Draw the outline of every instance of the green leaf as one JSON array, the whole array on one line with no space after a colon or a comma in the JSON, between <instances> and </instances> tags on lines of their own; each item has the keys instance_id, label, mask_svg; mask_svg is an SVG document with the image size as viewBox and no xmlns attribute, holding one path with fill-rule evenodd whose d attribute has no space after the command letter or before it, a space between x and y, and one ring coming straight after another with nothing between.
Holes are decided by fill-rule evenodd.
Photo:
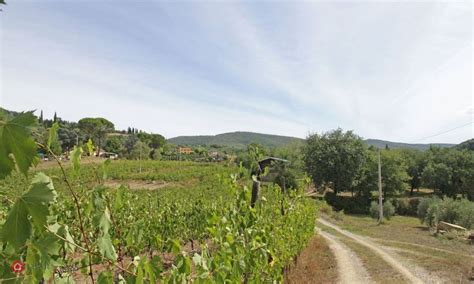
<instances>
[{"instance_id":1,"label":"green leaf","mask_svg":"<svg viewBox=\"0 0 474 284\"><path fill-rule=\"evenodd\" d=\"M5 223L2 229L2 239L7 242L8 242L16 248L22 247L31 234L31 224L28 219L28 211L25 204L19 200L14 204L8 215Z\"/></svg>"},{"instance_id":2,"label":"green leaf","mask_svg":"<svg viewBox=\"0 0 474 284\"><path fill-rule=\"evenodd\" d=\"M115 196L114 209L117 210L121 208L122 208L123 204L124 194L126 189L124 185L121 185L117 190Z\"/></svg>"},{"instance_id":3,"label":"green leaf","mask_svg":"<svg viewBox=\"0 0 474 284\"><path fill-rule=\"evenodd\" d=\"M36 263L36 265L40 265L40 270L42 273L43 278L48 279L53 275L55 265L59 264L54 260L53 256L57 256L59 254L59 250L61 246L56 236L49 233L38 239L32 241L28 249L34 248L38 252L39 256L39 262Z\"/></svg>"},{"instance_id":4,"label":"green leaf","mask_svg":"<svg viewBox=\"0 0 474 284\"><path fill-rule=\"evenodd\" d=\"M5 223L3 226L1 234L3 240L8 242L14 246L17 249L23 246L31 234L32 224L33 224L40 230L44 230L43 226L46 224L47 217L49 213L48 205L55 199L56 194L51 179L42 173L38 173L33 179L29 191L22 195L15 203L8 215Z\"/></svg>"},{"instance_id":5,"label":"green leaf","mask_svg":"<svg viewBox=\"0 0 474 284\"><path fill-rule=\"evenodd\" d=\"M23 195L21 199L26 205L29 213L32 218L33 222L37 227L37 228L42 229L45 224L46 226L46 220L49 213L48 204L52 202L56 198L56 193L53 186L51 178L42 173L39 173L33 178L31 187L29 191Z\"/></svg>"},{"instance_id":6,"label":"green leaf","mask_svg":"<svg viewBox=\"0 0 474 284\"><path fill-rule=\"evenodd\" d=\"M98 284L109 284L113 283L113 276L111 272L109 271L104 271L100 273L98 278L97 281Z\"/></svg>"},{"instance_id":7,"label":"green leaf","mask_svg":"<svg viewBox=\"0 0 474 284\"><path fill-rule=\"evenodd\" d=\"M47 143L48 148L51 148L51 144L58 142L58 138L57 131L59 127L59 126L58 122L55 122L49 130L48 142Z\"/></svg>"},{"instance_id":8,"label":"green leaf","mask_svg":"<svg viewBox=\"0 0 474 284\"><path fill-rule=\"evenodd\" d=\"M94 152L94 148L92 140L89 138L86 144L86 148L89 156L92 156Z\"/></svg>"},{"instance_id":9,"label":"green leaf","mask_svg":"<svg viewBox=\"0 0 474 284\"><path fill-rule=\"evenodd\" d=\"M104 256L104 257L114 261L117 259L117 255L109 235L104 235L106 236L100 236L97 241L97 246L98 244L100 254Z\"/></svg>"},{"instance_id":10,"label":"green leaf","mask_svg":"<svg viewBox=\"0 0 474 284\"><path fill-rule=\"evenodd\" d=\"M31 112L22 113L11 120L7 121L0 121L0 179L5 178L15 169L15 164L26 177L29 167L37 162L36 145L31 135L31 131L37 122L36 118L31 110Z\"/></svg>"},{"instance_id":11,"label":"green leaf","mask_svg":"<svg viewBox=\"0 0 474 284\"><path fill-rule=\"evenodd\" d=\"M80 164L81 158L83 151L81 147L74 146L74 148L72 152L71 153L71 157L73 168L73 169L77 173L80 168Z\"/></svg>"},{"instance_id":12,"label":"green leaf","mask_svg":"<svg viewBox=\"0 0 474 284\"><path fill-rule=\"evenodd\" d=\"M102 164L102 180L104 180L105 181L108 177L108 170L110 163L111 165L111 161L110 159L106 159Z\"/></svg>"}]
</instances>

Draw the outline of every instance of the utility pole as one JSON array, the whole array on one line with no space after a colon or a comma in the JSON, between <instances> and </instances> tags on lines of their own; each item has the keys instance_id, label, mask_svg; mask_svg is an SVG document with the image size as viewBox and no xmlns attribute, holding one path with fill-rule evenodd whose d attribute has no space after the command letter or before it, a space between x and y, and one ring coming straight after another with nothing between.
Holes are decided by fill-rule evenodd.
<instances>
[{"instance_id":1,"label":"utility pole","mask_svg":"<svg viewBox=\"0 0 474 284\"><path fill-rule=\"evenodd\" d=\"M383 221L383 196L382 187L381 168L381 164L380 149L378 149L378 177L379 195L379 217L378 224L381 224Z\"/></svg>"}]
</instances>

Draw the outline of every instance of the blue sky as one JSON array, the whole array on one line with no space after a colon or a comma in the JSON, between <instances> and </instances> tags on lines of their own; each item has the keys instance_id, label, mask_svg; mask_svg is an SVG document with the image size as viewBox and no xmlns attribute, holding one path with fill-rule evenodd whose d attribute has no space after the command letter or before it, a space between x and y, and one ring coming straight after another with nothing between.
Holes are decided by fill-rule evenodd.
<instances>
[{"instance_id":1,"label":"blue sky","mask_svg":"<svg viewBox=\"0 0 474 284\"><path fill-rule=\"evenodd\" d=\"M15 110L43 109L46 116L52 116L55 110L63 119L76 120L88 116L103 116L114 122L117 128L136 127L170 137L181 135L210 134L241 130L305 137L308 133L325 131L339 127L353 130L363 137L408 142L459 142L474 137L474 124L431 138L425 138L473 121L473 2L378 2L374 1L320 2L208 2L188 1L170 2L148 1L30 1L10 0L1 13L0 106Z\"/></svg>"}]
</instances>

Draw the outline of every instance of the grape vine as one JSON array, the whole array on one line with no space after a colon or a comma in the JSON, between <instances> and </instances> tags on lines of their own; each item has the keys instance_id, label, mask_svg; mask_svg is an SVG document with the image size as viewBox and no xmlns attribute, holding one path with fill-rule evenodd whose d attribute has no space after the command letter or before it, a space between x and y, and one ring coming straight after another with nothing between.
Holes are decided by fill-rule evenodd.
<instances>
[{"instance_id":1,"label":"grape vine","mask_svg":"<svg viewBox=\"0 0 474 284\"><path fill-rule=\"evenodd\" d=\"M57 160L58 167L39 171L33 167L36 163L36 148L41 147L50 152L49 145L35 145L33 139L35 122L32 112L21 114L12 120L0 120L0 183L1 189L0 218L1 222L0 255L0 281L7 283L36 283L53 281L57 283L159 283L193 282L198 283L231 282L281 282L284 278L284 270L289 267L314 232L315 206L298 191L283 192L276 186L264 186L256 206L250 207L249 181L239 178L238 168L212 164L197 164L189 162L141 162L141 167L134 161L106 161L99 166L81 164L81 148L73 149L70 164ZM166 186L158 190L134 189L127 186L127 180L162 181ZM23 263L25 269L21 271L12 270L10 266L16 261ZM124 183L118 188L108 185L108 179ZM50 129L49 141L55 140L55 126ZM282 215L281 206L285 208Z\"/></svg>"}]
</instances>

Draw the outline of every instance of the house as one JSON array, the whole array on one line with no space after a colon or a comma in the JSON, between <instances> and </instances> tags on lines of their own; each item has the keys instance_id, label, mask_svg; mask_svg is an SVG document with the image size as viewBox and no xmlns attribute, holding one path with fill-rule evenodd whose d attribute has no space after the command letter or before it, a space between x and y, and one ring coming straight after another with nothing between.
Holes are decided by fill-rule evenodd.
<instances>
[{"instance_id":1,"label":"house","mask_svg":"<svg viewBox=\"0 0 474 284\"><path fill-rule=\"evenodd\" d=\"M188 147L179 147L178 149L178 153L181 154L192 154L193 152L192 148Z\"/></svg>"}]
</instances>

